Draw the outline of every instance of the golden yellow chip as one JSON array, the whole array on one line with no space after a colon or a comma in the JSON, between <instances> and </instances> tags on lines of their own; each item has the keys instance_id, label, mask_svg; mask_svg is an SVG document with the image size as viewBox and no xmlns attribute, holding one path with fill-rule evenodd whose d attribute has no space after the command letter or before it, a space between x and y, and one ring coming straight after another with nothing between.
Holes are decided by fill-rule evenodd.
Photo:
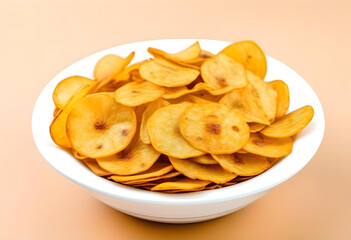
<instances>
[{"instance_id":1,"label":"golden yellow chip","mask_svg":"<svg viewBox=\"0 0 351 240\"><path fill-rule=\"evenodd\" d=\"M150 103L145 110L142 116L142 118L140 128L140 140L145 144L151 144L151 143L147 130L147 122L153 113L158 109L165 106L169 105L169 102L165 100L161 99L159 99L155 101Z\"/></svg>"},{"instance_id":2,"label":"golden yellow chip","mask_svg":"<svg viewBox=\"0 0 351 240\"><path fill-rule=\"evenodd\" d=\"M157 161L154 165L147 170L143 172L134 175L126 176L122 176L114 175L110 177L112 179L117 182L126 182L134 180L138 180L145 179L153 177L157 177L165 174L173 170L174 169L173 166L168 163L158 162Z\"/></svg>"},{"instance_id":3,"label":"golden yellow chip","mask_svg":"<svg viewBox=\"0 0 351 240\"><path fill-rule=\"evenodd\" d=\"M186 178L182 178L182 179L172 182L165 182L157 185L150 190L155 191L174 190L192 190L204 187L211 183L211 181L197 180Z\"/></svg>"},{"instance_id":4,"label":"golden yellow chip","mask_svg":"<svg viewBox=\"0 0 351 240\"><path fill-rule=\"evenodd\" d=\"M282 157L280 158L268 158L268 160L270 164L271 167L278 163L279 162L284 158Z\"/></svg>"},{"instance_id":5,"label":"golden yellow chip","mask_svg":"<svg viewBox=\"0 0 351 240\"><path fill-rule=\"evenodd\" d=\"M274 80L276 81L268 82L268 84L276 91L277 95L277 103L276 116L274 116L278 119L284 116L286 113L289 107L290 100L289 99L289 89L287 85L287 84L280 80Z\"/></svg>"},{"instance_id":6,"label":"golden yellow chip","mask_svg":"<svg viewBox=\"0 0 351 240\"><path fill-rule=\"evenodd\" d=\"M213 157L226 171L234 173L240 176L252 176L257 175L263 172L271 166L265 156L260 156L248 153L249 154L230 154L212 155Z\"/></svg>"},{"instance_id":7,"label":"golden yellow chip","mask_svg":"<svg viewBox=\"0 0 351 240\"><path fill-rule=\"evenodd\" d=\"M115 102L113 94L109 93L98 93L87 96L75 105L67 120L67 133L69 140L75 150L76 149L81 154L91 158L95 158L109 156L118 152L126 148L131 141L136 131L136 118L134 110Z\"/></svg>"},{"instance_id":8,"label":"golden yellow chip","mask_svg":"<svg viewBox=\"0 0 351 240\"><path fill-rule=\"evenodd\" d=\"M62 109L55 107L53 114L53 117L56 117L60 112L61 110L62 112Z\"/></svg>"},{"instance_id":9,"label":"golden yellow chip","mask_svg":"<svg viewBox=\"0 0 351 240\"><path fill-rule=\"evenodd\" d=\"M169 172L163 175L159 176L151 177L143 179L133 180L122 182L120 183L131 185L138 184L142 184L149 183L155 181L155 185L157 185L157 181L163 180L167 181L173 179L178 176L182 174L174 170L174 172Z\"/></svg>"},{"instance_id":10,"label":"golden yellow chip","mask_svg":"<svg viewBox=\"0 0 351 240\"><path fill-rule=\"evenodd\" d=\"M60 82L56 87L53 93L53 99L54 103L57 108L63 108L64 106L73 95L79 91L82 87L93 84L95 82L94 81L88 78L83 77L79 76L73 76L65 79Z\"/></svg>"},{"instance_id":11,"label":"golden yellow chip","mask_svg":"<svg viewBox=\"0 0 351 240\"><path fill-rule=\"evenodd\" d=\"M112 78L116 73L118 69L120 69L123 64L123 58L117 55L111 54L110 54L101 58L96 64L94 70L94 79L101 81Z\"/></svg>"},{"instance_id":12,"label":"golden yellow chip","mask_svg":"<svg viewBox=\"0 0 351 240\"><path fill-rule=\"evenodd\" d=\"M144 144L140 139L139 134L135 134L134 138L127 148L116 154L107 157L101 158L96 159L99 165L104 169L114 174L121 175L129 175L139 173L147 170L154 164L161 154L154 149L152 145L148 144Z\"/></svg>"},{"instance_id":13,"label":"golden yellow chip","mask_svg":"<svg viewBox=\"0 0 351 240\"><path fill-rule=\"evenodd\" d=\"M260 103L261 103L262 109L268 121L273 122L275 119L277 104L277 94L275 90L273 89L271 85L264 81L256 75L249 71L246 71L247 75L247 79L249 83L252 87L252 94L255 94L256 98L259 99Z\"/></svg>"},{"instance_id":14,"label":"golden yellow chip","mask_svg":"<svg viewBox=\"0 0 351 240\"><path fill-rule=\"evenodd\" d=\"M203 81L209 85L209 86L215 90L225 88L231 89L227 91L234 89L246 87L247 83L245 74L245 70L243 65L237 62L223 54L220 54L204 62L201 67L201 74Z\"/></svg>"},{"instance_id":15,"label":"golden yellow chip","mask_svg":"<svg viewBox=\"0 0 351 240\"><path fill-rule=\"evenodd\" d=\"M271 138L263 135L259 133L251 133L250 138L248 142L243 148L245 150L250 153L273 158L283 157L288 155L292 152L293 142L291 138L290 137L282 138Z\"/></svg>"},{"instance_id":16,"label":"golden yellow chip","mask_svg":"<svg viewBox=\"0 0 351 240\"><path fill-rule=\"evenodd\" d=\"M282 138L292 136L299 132L300 131L307 126L312 119L314 115L314 111L312 106L307 105L288 114L283 117L272 124L272 125L268 126L261 131L261 133L269 137Z\"/></svg>"},{"instance_id":17,"label":"golden yellow chip","mask_svg":"<svg viewBox=\"0 0 351 240\"><path fill-rule=\"evenodd\" d=\"M173 54L168 53L158 49L152 48L148 48L148 52L154 56L155 57L161 57L167 60L174 61L178 63L185 62L192 60L200 56L201 50L199 43L200 42L196 42L187 48L177 53Z\"/></svg>"},{"instance_id":18,"label":"golden yellow chip","mask_svg":"<svg viewBox=\"0 0 351 240\"><path fill-rule=\"evenodd\" d=\"M193 88L189 89L188 88L184 86L173 88L167 88L165 89L165 93L162 97L165 99L173 99L178 98L184 95L192 93L199 92L204 90L209 91L214 90L206 84L202 82L199 83L197 83ZM217 95L219 95L218 93Z\"/></svg>"},{"instance_id":19,"label":"golden yellow chip","mask_svg":"<svg viewBox=\"0 0 351 240\"><path fill-rule=\"evenodd\" d=\"M89 158L85 156L80 154L77 150L73 149L71 149L73 155L76 159L80 160L84 160L89 159Z\"/></svg>"},{"instance_id":20,"label":"golden yellow chip","mask_svg":"<svg viewBox=\"0 0 351 240\"><path fill-rule=\"evenodd\" d=\"M205 155L197 157L191 158L189 159L200 164L210 164L208 165L218 164L218 162L214 159L213 158L210 154L205 154Z\"/></svg>"},{"instance_id":21,"label":"golden yellow chip","mask_svg":"<svg viewBox=\"0 0 351 240\"><path fill-rule=\"evenodd\" d=\"M116 90L114 95L116 102L120 103L126 106L133 107L141 105L155 100L161 98L164 93L164 91L163 87L161 87L150 82L146 81L138 81L134 82L131 82L123 86Z\"/></svg>"},{"instance_id":22,"label":"golden yellow chip","mask_svg":"<svg viewBox=\"0 0 351 240\"><path fill-rule=\"evenodd\" d=\"M98 176L108 176L113 174L103 169L97 164L96 160L92 159L87 159L83 161L88 167L92 172Z\"/></svg>"},{"instance_id":23,"label":"golden yellow chip","mask_svg":"<svg viewBox=\"0 0 351 240\"><path fill-rule=\"evenodd\" d=\"M251 71L263 79L265 77L267 69L267 64L265 55L259 46L255 42L247 40L249 41L243 41L231 44L225 48L220 52L230 57L236 61L244 65L245 68Z\"/></svg>"},{"instance_id":24,"label":"golden yellow chip","mask_svg":"<svg viewBox=\"0 0 351 240\"><path fill-rule=\"evenodd\" d=\"M195 162L190 159L183 159L173 158L171 157L169 158L173 166L176 170L180 172L184 175L192 179L195 179L211 181L217 183L224 183L229 181L235 178L237 175L226 171L219 165L208 165L200 164Z\"/></svg>"},{"instance_id":25,"label":"golden yellow chip","mask_svg":"<svg viewBox=\"0 0 351 240\"><path fill-rule=\"evenodd\" d=\"M266 125L259 123L250 123L248 124L249 126L250 132L257 132L261 131L265 126L266 128Z\"/></svg>"},{"instance_id":26,"label":"golden yellow chip","mask_svg":"<svg viewBox=\"0 0 351 240\"><path fill-rule=\"evenodd\" d=\"M191 105L191 103L185 102L184 103L168 105L157 110L152 115L147 122L147 130L152 144L156 150L160 152L169 156L180 158L186 158L199 156L205 154L205 153L192 147L183 137L179 129L179 118L185 109Z\"/></svg>"},{"instance_id":27,"label":"golden yellow chip","mask_svg":"<svg viewBox=\"0 0 351 240\"><path fill-rule=\"evenodd\" d=\"M198 70L193 69L181 66L176 64L160 58L156 58L149 61L141 65L139 71L142 78L153 83L161 86L170 87L175 87L184 86L190 83L196 79L200 74Z\"/></svg>"},{"instance_id":28,"label":"golden yellow chip","mask_svg":"<svg viewBox=\"0 0 351 240\"><path fill-rule=\"evenodd\" d=\"M108 55L99 60L97 64L96 65L94 72L94 78L98 80L98 84L92 88L91 93L95 93L100 91L103 87L111 82L132 60L135 54L133 51L132 53L128 55L125 59L120 60L118 56L114 55Z\"/></svg>"},{"instance_id":29,"label":"golden yellow chip","mask_svg":"<svg viewBox=\"0 0 351 240\"><path fill-rule=\"evenodd\" d=\"M67 136L66 129L66 124L68 116L72 110L75 105L83 98L86 96L93 86L85 86L74 95L71 97L69 101L65 104L64 108L60 111L58 113L53 120L50 126L50 134L53 141L58 145L62 147L69 148L71 148L71 144Z\"/></svg>"},{"instance_id":30,"label":"golden yellow chip","mask_svg":"<svg viewBox=\"0 0 351 240\"><path fill-rule=\"evenodd\" d=\"M211 102L207 103L194 104L187 108L181 115L179 119L179 123L180 131L184 138L196 149L213 154L223 154L232 153L240 149L245 145L249 138L249 128L239 111L231 109L221 104Z\"/></svg>"},{"instance_id":31,"label":"golden yellow chip","mask_svg":"<svg viewBox=\"0 0 351 240\"><path fill-rule=\"evenodd\" d=\"M219 102L231 108L236 109L241 111L246 122L251 123L259 123L269 125L270 121L266 117L262 107L261 102L256 93L257 92L254 87L249 83L246 88L242 89L236 89L224 95L224 96Z\"/></svg>"}]
</instances>

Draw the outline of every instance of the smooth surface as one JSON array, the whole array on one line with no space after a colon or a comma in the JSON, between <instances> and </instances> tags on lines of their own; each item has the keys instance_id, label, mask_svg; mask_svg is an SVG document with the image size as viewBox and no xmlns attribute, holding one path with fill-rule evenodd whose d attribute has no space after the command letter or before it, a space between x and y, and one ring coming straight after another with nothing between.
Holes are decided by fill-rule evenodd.
<instances>
[{"instance_id":1,"label":"smooth surface","mask_svg":"<svg viewBox=\"0 0 351 240\"><path fill-rule=\"evenodd\" d=\"M264 173L250 180L240 184L210 191L203 191L186 194L165 194L141 190L117 184L97 176L69 153L54 144L48 131L52 118L52 113L55 107L51 100L54 89L61 80L73 75L91 77L91 71L102 56L109 54L127 55L133 51L137 54L131 63L138 62L148 58L147 47L155 47L172 52L176 52L198 41L201 47L215 54L231 43L215 40L191 39L170 39L168 40L153 40L126 44L108 49L89 56L71 65L56 75L41 92L33 110L32 126L33 136L40 153L50 165L63 175L87 189L95 192L97 197L115 208L149 220L171 223L176 222L182 223L208 220L242 207L257 199L262 192L271 189L297 173L310 161L316 152L323 138L325 123L322 107L317 96L308 84L295 72L287 66L271 57L267 57L267 63L268 69L265 80L284 79L290 90L290 111L308 104L314 108L314 117L308 126L295 137L293 152L283 160ZM300 99L301 95L306 97Z\"/></svg>"},{"instance_id":2,"label":"smooth surface","mask_svg":"<svg viewBox=\"0 0 351 240\"><path fill-rule=\"evenodd\" d=\"M195 239L232 238L251 239L351 239L351 209L349 205L351 198L351 184L349 171L351 167L349 142L351 114L347 103L351 102L349 74L350 30L350 1L252 1L247 2L231 1L144 1L131 1L120 3L114 1L86 2L75 2L61 1L54 4L35 1L0 1L0 71L2 75L0 82L0 159L1 163L0 186L0 239L49 239L97 239ZM319 151L312 161L297 175L251 205L231 215L209 222L187 225L166 225L143 221L124 215L102 204L81 188L67 180L50 167L41 157L34 144L31 133L31 116L35 100L45 85L56 73L81 58L102 49L129 42L159 38L211 38L232 41L255 39L267 54L282 61L295 70L313 87L322 102L326 117L326 127L325 138Z\"/></svg>"}]
</instances>

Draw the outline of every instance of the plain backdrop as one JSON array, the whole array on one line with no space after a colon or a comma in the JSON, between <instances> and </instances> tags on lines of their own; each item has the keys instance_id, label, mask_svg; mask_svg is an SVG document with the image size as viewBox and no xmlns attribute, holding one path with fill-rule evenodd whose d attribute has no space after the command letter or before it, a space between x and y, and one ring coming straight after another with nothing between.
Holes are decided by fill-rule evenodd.
<instances>
[{"instance_id":1,"label":"plain backdrop","mask_svg":"<svg viewBox=\"0 0 351 240\"><path fill-rule=\"evenodd\" d=\"M351 239L351 199L350 158L351 86L350 82L351 2L327 0L315 1L274 1L174 0L76 1L61 0L49 1L1 1L0 6L0 239L142 239L146 240L165 239L280 239ZM31 115L35 101L43 87L63 68L86 56L103 49L129 42L162 38L203 38L236 41L251 39L257 42L267 54L285 63L301 75L313 88L321 100L326 115L326 129L324 141L314 158L302 171L258 201L237 212L216 220L197 224L177 225L162 224L144 221L123 214L101 203L80 187L61 176L42 159L33 142L31 131Z\"/></svg>"}]
</instances>

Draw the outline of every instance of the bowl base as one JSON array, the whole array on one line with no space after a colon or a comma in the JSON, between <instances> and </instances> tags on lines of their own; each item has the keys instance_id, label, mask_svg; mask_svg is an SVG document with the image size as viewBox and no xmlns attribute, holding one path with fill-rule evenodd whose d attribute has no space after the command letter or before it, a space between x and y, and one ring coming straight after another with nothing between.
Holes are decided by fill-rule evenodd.
<instances>
[{"instance_id":1,"label":"bowl base","mask_svg":"<svg viewBox=\"0 0 351 240\"><path fill-rule=\"evenodd\" d=\"M246 205L227 211L210 215L202 216L198 217L180 218L166 218L150 216L138 214L122 210L117 210L131 216L145 220L163 223L178 224L197 223L215 219L232 213L241 209L245 207L250 204L246 204Z\"/></svg>"}]
</instances>

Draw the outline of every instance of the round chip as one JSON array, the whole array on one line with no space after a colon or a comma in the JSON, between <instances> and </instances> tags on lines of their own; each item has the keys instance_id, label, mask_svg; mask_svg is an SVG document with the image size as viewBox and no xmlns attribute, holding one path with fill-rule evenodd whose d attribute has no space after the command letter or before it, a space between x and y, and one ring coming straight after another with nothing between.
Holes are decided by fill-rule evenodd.
<instances>
[{"instance_id":1,"label":"round chip","mask_svg":"<svg viewBox=\"0 0 351 240\"><path fill-rule=\"evenodd\" d=\"M307 105L288 114L283 117L272 124L268 126L261 131L261 133L268 137L281 138L292 136L296 134L300 131L307 126L312 119L314 115L314 111L312 106Z\"/></svg>"},{"instance_id":2,"label":"round chip","mask_svg":"<svg viewBox=\"0 0 351 240\"><path fill-rule=\"evenodd\" d=\"M180 132L189 143L196 149L213 154L227 154L235 152L243 147L249 139L249 128L239 111L231 109L221 104L207 102L209 103L204 103L194 104L186 109L181 115L179 119Z\"/></svg>"},{"instance_id":3,"label":"round chip","mask_svg":"<svg viewBox=\"0 0 351 240\"><path fill-rule=\"evenodd\" d=\"M112 54L108 54L101 58L96 64L94 70L94 79L101 81L112 78L121 67L122 67L124 60L123 58L117 55Z\"/></svg>"},{"instance_id":4,"label":"round chip","mask_svg":"<svg viewBox=\"0 0 351 240\"><path fill-rule=\"evenodd\" d=\"M190 158L191 160L200 164L210 164L208 165L218 164L218 162L209 154L205 154L205 155L197 157L191 158Z\"/></svg>"},{"instance_id":5,"label":"round chip","mask_svg":"<svg viewBox=\"0 0 351 240\"><path fill-rule=\"evenodd\" d=\"M104 169L114 174L121 175L129 175L139 173L147 170L154 164L161 154L154 149L151 144L144 144L140 139L138 134L135 134L133 141L129 144L127 148L118 153L111 156L96 159L99 165Z\"/></svg>"},{"instance_id":6,"label":"round chip","mask_svg":"<svg viewBox=\"0 0 351 240\"><path fill-rule=\"evenodd\" d=\"M247 143L243 148L247 152L259 155L268 157L275 158L283 157L288 155L292 152L293 142L291 138L290 137L282 138L273 138L267 137L259 133L251 133L249 140Z\"/></svg>"},{"instance_id":7,"label":"round chip","mask_svg":"<svg viewBox=\"0 0 351 240\"><path fill-rule=\"evenodd\" d=\"M270 165L266 157L252 154L248 153L249 154L239 154L228 154L212 155L213 157L226 171L234 173L240 176L252 176L257 175L263 172L268 169Z\"/></svg>"},{"instance_id":8,"label":"round chip","mask_svg":"<svg viewBox=\"0 0 351 240\"><path fill-rule=\"evenodd\" d=\"M224 183L229 181L237 177L237 175L226 171L219 165L208 165L200 164L195 162L190 159L182 159L174 158L170 157L169 159L176 170L180 172L184 175L192 179L195 179L211 181L217 183Z\"/></svg>"},{"instance_id":9,"label":"round chip","mask_svg":"<svg viewBox=\"0 0 351 240\"><path fill-rule=\"evenodd\" d=\"M288 110L290 101L289 98L289 89L286 83L280 80L274 80L276 81L268 82L268 84L276 91L277 95L277 103L276 116L274 116L278 119L284 116Z\"/></svg>"},{"instance_id":10,"label":"round chip","mask_svg":"<svg viewBox=\"0 0 351 240\"><path fill-rule=\"evenodd\" d=\"M150 82L146 81L138 81L134 82L130 82L116 90L114 95L116 102L120 103L126 106L133 107L141 105L155 100L159 98L161 98L164 93L164 91L163 87L161 87Z\"/></svg>"},{"instance_id":11,"label":"round chip","mask_svg":"<svg viewBox=\"0 0 351 240\"><path fill-rule=\"evenodd\" d=\"M236 88L241 88L245 87L247 83L245 74L245 70L242 64L237 62L223 54L220 54L204 62L201 67L201 75L205 83L206 83L212 88L216 90L219 89L231 87L229 91Z\"/></svg>"},{"instance_id":12,"label":"round chip","mask_svg":"<svg viewBox=\"0 0 351 240\"><path fill-rule=\"evenodd\" d=\"M155 101L150 103L145 110L142 116L142 118L140 128L140 139L143 143L147 144L151 144L151 143L147 130L147 122L154 112L158 109L165 106L169 105L169 102L165 100L161 99L159 99Z\"/></svg>"},{"instance_id":13,"label":"round chip","mask_svg":"<svg viewBox=\"0 0 351 240\"><path fill-rule=\"evenodd\" d=\"M196 180L187 178L182 178L182 179L172 182L165 182L157 185L151 189L151 191L155 191L174 190L185 190L192 191L192 190L204 187L211 183L211 181Z\"/></svg>"},{"instance_id":14,"label":"round chip","mask_svg":"<svg viewBox=\"0 0 351 240\"><path fill-rule=\"evenodd\" d=\"M142 78L160 86L171 87L175 87L184 86L190 83L196 79L200 74L198 70L193 69L181 66L176 64L160 58L156 58L144 63L140 67L139 71Z\"/></svg>"},{"instance_id":15,"label":"round chip","mask_svg":"<svg viewBox=\"0 0 351 240\"><path fill-rule=\"evenodd\" d=\"M79 76L73 76L65 79L60 82L56 87L53 93L53 100L56 107L62 109L64 106L73 95L83 87L94 83L94 81L88 78L83 77Z\"/></svg>"},{"instance_id":16,"label":"round chip","mask_svg":"<svg viewBox=\"0 0 351 240\"><path fill-rule=\"evenodd\" d=\"M192 147L183 137L179 130L179 117L187 107L188 107L192 104L188 102L184 102L184 103L168 105L157 110L154 113L147 122L147 130L152 144L156 150L166 155L179 158L186 158L199 156L205 154L205 153Z\"/></svg>"},{"instance_id":17,"label":"round chip","mask_svg":"<svg viewBox=\"0 0 351 240\"><path fill-rule=\"evenodd\" d=\"M244 65L245 68L253 72L263 79L265 77L267 69L267 65L266 58L264 53L261 49L255 42L249 40L247 41L243 41L232 44L223 49L220 53L224 54L238 62Z\"/></svg>"},{"instance_id":18,"label":"round chip","mask_svg":"<svg viewBox=\"0 0 351 240\"><path fill-rule=\"evenodd\" d=\"M76 104L67 119L67 133L69 140L73 147L76 150L83 155L92 158L98 158L112 155L126 148L131 141L136 131L136 118L134 110L115 102L113 94L107 93L99 93L95 94L89 95Z\"/></svg>"}]
</instances>

